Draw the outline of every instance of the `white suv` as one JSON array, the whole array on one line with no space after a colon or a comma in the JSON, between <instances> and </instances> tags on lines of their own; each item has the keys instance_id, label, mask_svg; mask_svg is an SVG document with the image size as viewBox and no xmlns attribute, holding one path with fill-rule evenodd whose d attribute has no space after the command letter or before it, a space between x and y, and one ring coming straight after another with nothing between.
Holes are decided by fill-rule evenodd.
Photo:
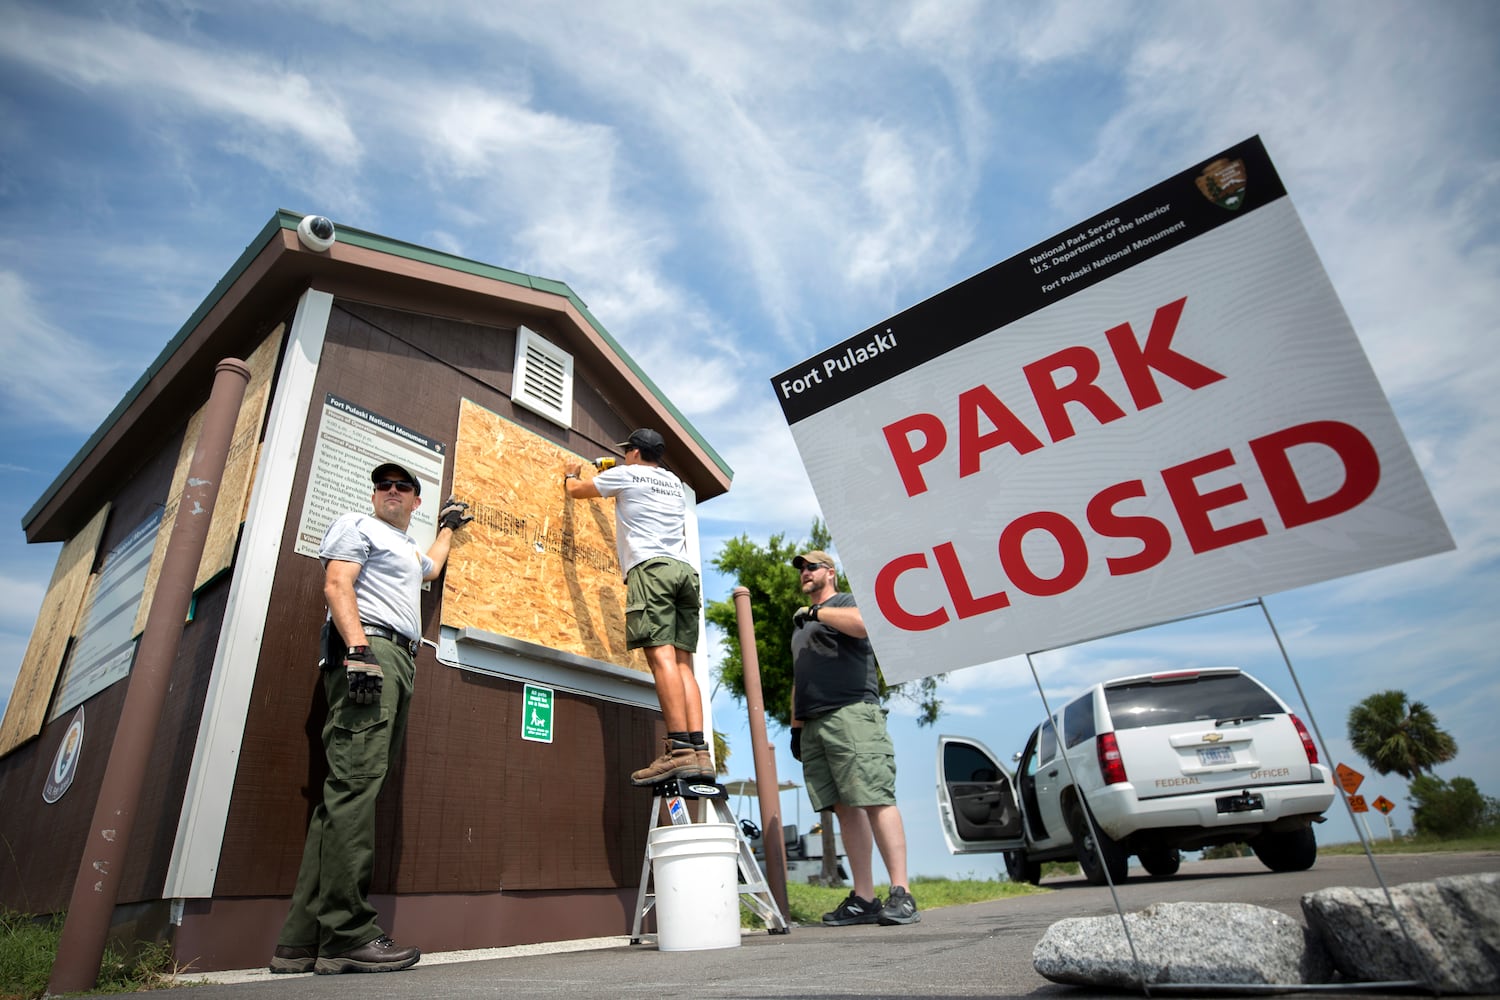
<instances>
[{"instance_id":1,"label":"white suv","mask_svg":"<svg viewBox=\"0 0 1500 1000\"><path fill-rule=\"evenodd\" d=\"M980 741L950 736L939 737L938 804L945 835L952 853L1004 852L1010 879L1037 883L1044 860L1077 860L1092 884L1124 881L1131 854L1151 876L1166 877L1178 871L1181 851L1244 840L1273 871L1299 871L1311 867L1317 855L1312 826L1332 802L1336 791L1305 726L1272 691L1239 669L1227 667L1127 677L1092 686L1031 733L1013 774Z\"/></svg>"}]
</instances>

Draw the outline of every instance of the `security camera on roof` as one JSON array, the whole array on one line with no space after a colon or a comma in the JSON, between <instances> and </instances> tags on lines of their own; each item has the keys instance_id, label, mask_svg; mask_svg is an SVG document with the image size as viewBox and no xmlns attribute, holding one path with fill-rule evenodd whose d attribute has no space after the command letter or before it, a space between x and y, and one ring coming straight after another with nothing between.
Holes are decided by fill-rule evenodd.
<instances>
[{"instance_id":1,"label":"security camera on roof","mask_svg":"<svg viewBox=\"0 0 1500 1000\"><path fill-rule=\"evenodd\" d=\"M334 224L328 218L317 215L307 215L302 218L297 227L297 234L302 244L312 250L321 252L327 250L334 244L336 237Z\"/></svg>"}]
</instances>

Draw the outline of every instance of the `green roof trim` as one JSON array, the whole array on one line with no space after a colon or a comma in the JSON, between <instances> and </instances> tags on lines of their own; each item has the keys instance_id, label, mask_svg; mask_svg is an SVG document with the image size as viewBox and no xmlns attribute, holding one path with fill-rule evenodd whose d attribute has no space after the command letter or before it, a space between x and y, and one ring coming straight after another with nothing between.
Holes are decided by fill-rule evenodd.
<instances>
[{"instance_id":1,"label":"green roof trim","mask_svg":"<svg viewBox=\"0 0 1500 1000\"><path fill-rule=\"evenodd\" d=\"M572 304L614 352L701 447L726 476L732 479L733 471L672 402L662 392L564 282L533 276L358 229L346 228L336 223L337 240L362 248L564 297ZM23 532L162 368L280 230L295 230L305 214L278 209L136 382L22 519Z\"/></svg>"}]
</instances>

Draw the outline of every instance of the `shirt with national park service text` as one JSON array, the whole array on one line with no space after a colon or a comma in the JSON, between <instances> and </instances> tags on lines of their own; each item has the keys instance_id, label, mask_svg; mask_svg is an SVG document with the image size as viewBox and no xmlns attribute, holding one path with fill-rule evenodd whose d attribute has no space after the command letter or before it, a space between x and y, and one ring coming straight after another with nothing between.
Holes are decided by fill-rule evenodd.
<instances>
[{"instance_id":1,"label":"shirt with national park service text","mask_svg":"<svg viewBox=\"0 0 1500 1000\"><path fill-rule=\"evenodd\" d=\"M663 556L689 562L686 540L687 495L684 485L676 475L663 467L647 465L619 465L594 475L592 482L602 497L615 497L617 526L616 538L617 552L622 575L634 566L649 559Z\"/></svg>"}]
</instances>

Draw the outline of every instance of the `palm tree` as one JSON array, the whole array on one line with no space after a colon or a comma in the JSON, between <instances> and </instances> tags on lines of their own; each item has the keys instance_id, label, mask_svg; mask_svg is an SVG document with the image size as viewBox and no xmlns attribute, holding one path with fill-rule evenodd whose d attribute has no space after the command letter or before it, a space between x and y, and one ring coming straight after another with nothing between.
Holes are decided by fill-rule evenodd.
<instances>
[{"instance_id":1,"label":"palm tree","mask_svg":"<svg viewBox=\"0 0 1500 1000\"><path fill-rule=\"evenodd\" d=\"M1410 780L1423 773L1431 773L1436 765L1453 759L1457 752L1456 742L1449 733L1439 728L1434 715L1423 702L1408 702L1405 691L1389 690L1371 695L1350 709L1348 720L1348 737L1355 751L1378 773L1384 775L1394 772Z\"/></svg>"}]
</instances>

